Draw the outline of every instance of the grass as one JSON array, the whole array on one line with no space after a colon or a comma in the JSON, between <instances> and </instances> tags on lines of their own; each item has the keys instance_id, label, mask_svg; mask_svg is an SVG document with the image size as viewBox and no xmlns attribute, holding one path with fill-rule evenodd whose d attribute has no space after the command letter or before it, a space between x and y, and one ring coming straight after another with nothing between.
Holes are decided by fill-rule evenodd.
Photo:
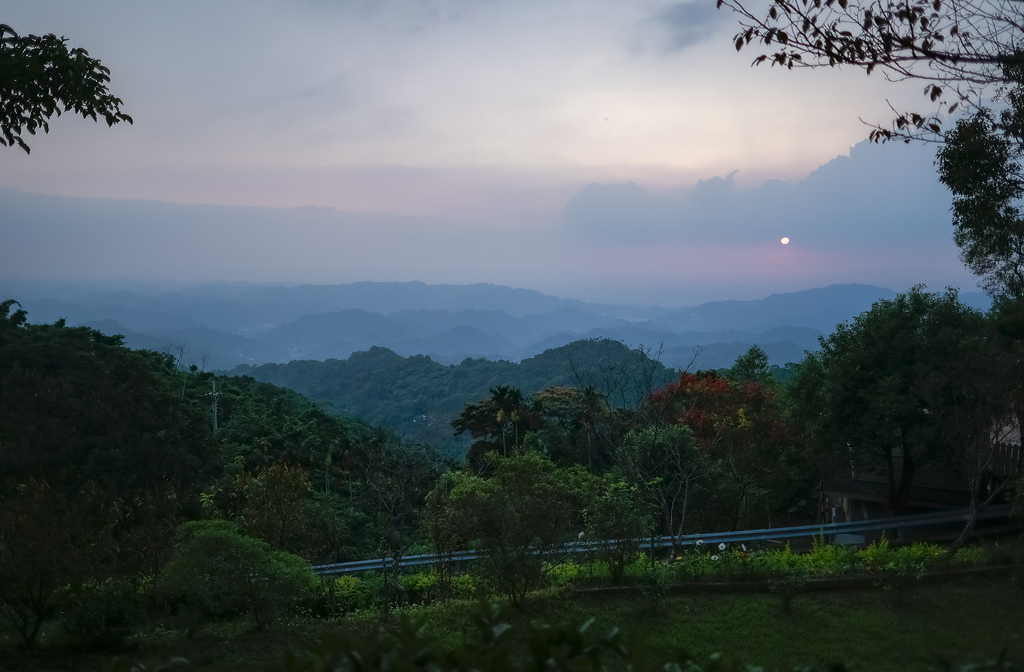
<instances>
[{"instance_id":1,"label":"grass","mask_svg":"<svg viewBox=\"0 0 1024 672\"><path fill-rule=\"evenodd\" d=\"M892 607L884 591L878 589L801 593L793 597L790 612L783 612L780 596L769 594L720 594L656 595L640 590L615 594L571 594L552 590L537 595L513 616L550 622L585 620L593 615L598 633L616 625L639 633L648 645L664 652L685 651L699 661L716 652L773 670L811 665L821 668L842 661L856 671L929 670L939 661L961 662L990 660L1006 649L1010 659L1024 659L1024 624L1021 592L1006 578L973 578L945 584L917 586L910 591L903 606ZM333 629L368 630L374 626L377 616L363 611L333 622L296 619L268 632L252 633L243 620L210 625L190 640L173 631L154 632L120 655L137 660L155 656L177 655L189 659L188 671L226 671L262 669L280 660L286 648L308 648ZM115 654L54 647L32 654L0 650L0 670L109 670ZM427 619L433 632L455 646L475 607L470 603L411 608L406 611Z\"/></svg>"},{"instance_id":2,"label":"grass","mask_svg":"<svg viewBox=\"0 0 1024 672\"><path fill-rule=\"evenodd\" d=\"M623 623L642 633L647 644L664 651L685 650L699 661L716 652L772 669L811 665L822 667L843 661L856 670L929 670L939 659L957 662L989 660L1005 648L1013 659L1024 658L1024 624L1021 620L1021 594L1009 586L1009 581L989 579L915 588L901 608L890 608L887 596L880 590L808 593L795 596L789 613L783 613L780 597L768 594L664 596L658 611L652 612L645 604L627 600L594 604L584 598L571 605L578 615L599 614L599 624Z\"/></svg>"}]
</instances>

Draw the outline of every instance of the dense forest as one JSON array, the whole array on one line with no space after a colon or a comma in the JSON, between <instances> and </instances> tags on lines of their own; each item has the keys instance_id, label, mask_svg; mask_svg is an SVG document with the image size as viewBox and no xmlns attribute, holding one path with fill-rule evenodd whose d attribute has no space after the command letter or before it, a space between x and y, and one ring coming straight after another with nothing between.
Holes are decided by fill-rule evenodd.
<instances>
[{"instance_id":1,"label":"dense forest","mask_svg":"<svg viewBox=\"0 0 1024 672\"><path fill-rule=\"evenodd\" d=\"M330 410L353 414L375 425L383 425L415 441L430 443L449 453L462 456L469 449L469 439L452 435L451 424L468 403L485 397L494 385L508 385L531 395L552 387L596 388L614 408L636 407L647 394L678 378L678 374L661 363L658 353L645 349L631 350L620 342L606 339L590 339L551 349L518 363L505 360L467 359L456 365L442 365L423 355L402 357L385 348L375 347L342 360L331 359L324 362L308 360L258 366L239 366L231 372L292 389Z\"/></svg>"},{"instance_id":2,"label":"dense forest","mask_svg":"<svg viewBox=\"0 0 1024 672\"><path fill-rule=\"evenodd\" d=\"M571 538L620 540L605 554L611 576L618 577L645 537L819 521L821 486L827 476L867 467L889 475L889 511L905 512L916 472L936 465L959 475L975 511L1012 493L1013 481L992 479L992 460L1008 439L992 429L1017 426L1017 341L1001 332L997 319L962 305L954 291L934 295L916 288L842 325L781 382L755 345L727 370L670 373L647 354L605 341L585 341L517 365L472 360L453 368L376 349L346 362L282 365L281 372L321 372L320 385L372 406L390 397L388 366L409 367L406 398L421 399L487 389L457 413L448 430L472 443L463 457L349 416L330 414L294 391L245 376L216 376L163 354L126 349L119 338L61 323L35 325L13 299L0 304L0 611L29 646L54 619L86 638L109 632L109 621L82 616L140 594L149 595L147 609L210 616L234 610L249 611L258 627L268 627L279 610L314 588L311 563L477 548L484 551L483 584L517 602L544 580L546 561ZM238 566L251 568L241 576L266 576L261 589L231 585ZM345 390L322 372L349 366L353 389ZM400 600L397 572L383 590ZM404 410L415 419L426 406Z\"/></svg>"}]
</instances>

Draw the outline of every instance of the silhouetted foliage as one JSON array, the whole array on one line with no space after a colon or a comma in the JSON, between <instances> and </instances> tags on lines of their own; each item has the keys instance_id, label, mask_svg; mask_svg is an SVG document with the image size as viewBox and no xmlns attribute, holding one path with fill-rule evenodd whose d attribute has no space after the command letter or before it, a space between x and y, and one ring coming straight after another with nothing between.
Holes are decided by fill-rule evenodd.
<instances>
[{"instance_id":1,"label":"silhouetted foliage","mask_svg":"<svg viewBox=\"0 0 1024 672\"><path fill-rule=\"evenodd\" d=\"M834 467L844 470L857 467L879 468L888 478L887 509L896 512L906 510L917 470L926 465L955 466L964 446L966 423L972 424L974 434L988 436L998 427L991 422L971 423L964 405L971 397L984 404L1002 404L1005 398L976 398L982 387L972 388L979 379L996 379L1000 364L982 352L986 342L997 347L993 325L984 315L961 304L954 289L935 295L917 287L891 301L881 301L849 323L840 324L832 335L822 339L822 351L809 355L797 378L795 400L801 408L801 416L813 423L809 428L814 444L827 454L841 457ZM995 366L986 373L983 367Z\"/></svg>"},{"instance_id":2,"label":"silhouetted foliage","mask_svg":"<svg viewBox=\"0 0 1024 672\"><path fill-rule=\"evenodd\" d=\"M308 562L288 552L274 550L264 541L243 535L233 523L218 520L185 522L178 530L174 553L161 575L159 588L173 595L182 595L190 606L204 613L218 615L228 613L249 612L257 629L266 629L288 608L309 595L318 582Z\"/></svg>"},{"instance_id":3,"label":"silhouetted foliage","mask_svg":"<svg viewBox=\"0 0 1024 672\"><path fill-rule=\"evenodd\" d=\"M30 149L21 135L25 132L34 135L38 129L48 133L50 117L69 111L97 121L100 117L110 126L123 121L132 124L132 118L121 111L122 101L109 93L107 85L110 80L108 69L81 48L68 48L66 38L59 38L54 34L20 36L7 24L0 24L0 137L0 145L21 147L27 154Z\"/></svg>"},{"instance_id":4,"label":"silhouetted foliage","mask_svg":"<svg viewBox=\"0 0 1024 672\"><path fill-rule=\"evenodd\" d=\"M930 114L898 111L890 129L876 126L870 136L877 141L897 138L934 137L941 132L944 112L951 114L962 104L979 110L983 100L1014 80L1006 69L1024 66L1024 54L1019 50L1024 38L1021 8L1015 0L841 0L837 2L791 2L787 0L772 0L765 12L737 0L718 0L718 7L726 6L740 16L740 30L733 38L737 51L752 44L761 45L765 52L754 58L754 64L766 63L786 68L857 67L870 74L877 69L892 81L915 79L925 82L924 95L938 110Z\"/></svg>"}]
</instances>

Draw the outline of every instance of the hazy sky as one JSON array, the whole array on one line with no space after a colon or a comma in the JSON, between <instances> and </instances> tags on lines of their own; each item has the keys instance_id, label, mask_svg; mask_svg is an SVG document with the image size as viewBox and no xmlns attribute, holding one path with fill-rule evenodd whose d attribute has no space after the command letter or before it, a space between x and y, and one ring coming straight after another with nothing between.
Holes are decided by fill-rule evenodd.
<instances>
[{"instance_id":1,"label":"hazy sky","mask_svg":"<svg viewBox=\"0 0 1024 672\"><path fill-rule=\"evenodd\" d=\"M789 72L748 66L755 52L736 54L731 42L736 19L707 0L687 4L650 0L238 0L157 2L148 0L0 0L0 20L22 33L56 32L100 59L112 70L112 88L136 123L110 128L66 116L54 122L48 136L29 138L32 154L0 148L0 199L10 201L0 217L0 275L11 277L137 277L272 280L325 283L376 280L510 284L578 298L685 303L712 298L745 298L838 282L867 282L903 289L914 283L972 285L952 246L948 196L935 181L931 147L856 146L869 131L858 119L887 121L888 103L924 105L918 84L896 86L856 71ZM77 201L30 198L12 191L107 201Z\"/></svg>"}]
</instances>

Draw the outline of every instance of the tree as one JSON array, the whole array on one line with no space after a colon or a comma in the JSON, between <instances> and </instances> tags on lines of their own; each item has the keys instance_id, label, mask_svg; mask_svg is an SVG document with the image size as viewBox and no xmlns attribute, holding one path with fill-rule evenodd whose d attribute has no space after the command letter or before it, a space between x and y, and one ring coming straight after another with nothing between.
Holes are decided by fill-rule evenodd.
<instances>
[{"instance_id":1,"label":"tree","mask_svg":"<svg viewBox=\"0 0 1024 672\"><path fill-rule=\"evenodd\" d=\"M639 554L639 542L649 535L653 524L652 516L646 511L638 488L629 484L619 476L605 475L591 501L584 511L587 540L596 545L596 555L607 563L613 583L619 583L628 563Z\"/></svg>"},{"instance_id":2,"label":"tree","mask_svg":"<svg viewBox=\"0 0 1024 672\"><path fill-rule=\"evenodd\" d=\"M755 344L750 347L747 352L737 358L733 366L727 373L728 379L741 383L758 383L762 385L770 384L773 380L769 358L760 346Z\"/></svg>"},{"instance_id":3,"label":"tree","mask_svg":"<svg viewBox=\"0 0 1024 672\"><path fill-rule=\"evenodd\" d=\"M22 137L23 132L35 135L37 130L49 131L49 118L70 111L96 121L101 117L110 126L123 121L133 123L132 118L121 111L122 101L108 92L109 70L82 48L68 48L67 39L53 34L21 36L6 24L0 24L0 145L12 147L17 145L27 153L31 150Z\"/></svg>"},{"instance_id":4,"label":"tree","mask_svg":"<svg viewBox=\"0 0 1024 672\"><path fill-rule=\"evenodd\" d=\"M940 370L924 389L925 401L941 423L944 446L949 452L947 459L950 466L958 472L969 492L968 518L962 532L949 548L950 555L970 538L980 513L1014 485L1012 475L1016 472L1021 432L1020 416L1021 376L1014 344L1000 335L991 317L981 320L969 320L961 336L959 345L967 356Z\"/></svg>"},{"instance_id":5,"label":"tree","mask_svg":"<svg viewBox=\"0 0 1024 672\"><path fill-rule=\"evenodd\" d=\"M473 539L483 553L482 568L493 586L513 602L520 602L543 577L545 561L555 564L565 542L577 537L583 526L582 515L592 477L579 465L562 470L538 453L529 452L505 458L493 452L485 456L487 477L474 475L465 471L446 477L430 495L427 526L434 538L438 553L450 553L460 541Z\"/></svg>"},{"instance_id":6,"label":"tree","mask_svg":"<svg viewBox=\"0 0 1024 672\"><path fill-rule=\"evenodd\" d=\"M444 599L450 597L452 591L451 580L454 573L453 557L456 552L465 549L474 537L477 527L475 523L476 513L484 505L486 494L479 486L485 481L464 471L449 471L442 474L435 486L427 496L424 509L425 528L432 548L439 558L436 568L438 574L441 594Z\"/></svg>"},{"instance_id":7,"label":"tree","mask_svg":"<svg viewBox=\"0 0 1024 672\"><path fill-rule=\"evenodd\" d=\"M468 431L477 440L471 448L468 459L476 461L489 451L499 451L502 456L523 452L523 443L528 433L541 427L541 417L536 405L530 403L519 388L503 385L497 385L489 390L492 397L479 402L467 404L462 413L452 423L457 436Z\"/></svg>"},{"instance_id":8,"label":"tree","mask_svg":"<svg viewBox=\"0 0 1024 672\"><path fill-rule=\"evenodd\" d=\"M599 473L608 466L617 433L613 421L613 412L608 403L607 396L602 394L591 384L580 389L560 386L549 387L535 395L534 399L544 417L550 420L543 431L552 457L561 463L585 464L590 471Z\"/></svg>"},{"instance_id":9,"label":"tree","mask_svg":"<svg viewBox=\"0 0 1024 672\"><path fill-rule=\"evenodd\" d=\"M161 589L175 595L183 595L195 607L203 611L216 614L245 611L250 613L258 630L268 629L280 613L309 594L319 581L307 561L288 552L272 550L266 542L242 534L232 522L220 520L186 522L179 527L176 537L177 542L173 556L164 568L159 584Z\"/></svg>"},{"instance_id":10,"label":"tree","mask_svg":"<svg viewBox=\"0 0 1024 672\"><path fill-rule=\"evenodd\" d=\"M195 501L198 483L210 477L218 454L205 409L179 396L175 376L167 372L165 358L157 353L128 351L118 338L85 327L69 328L61 320L54 324L29 324L15 301L0 302L0 516L16 514L31 483L44 482L52 494L51 502L76 501L87 488L91 499L104 508L106 519L93 539L82 544L115 549L106 560L117 572L156 571L171 551L173 530ZM68 548L62 554L68 558L85 549ZM72 543L66 539L55 547Z\"/></svg>"},{"instance_id":11,"label":"tree","mask_svg":"<svg viewBox=\"0 0 1024 672\"><path fill-rule=\"evenodd\" d=\"M938 152L936 161L940 180L953 194L954 239L960 250L961 259L970 271L981 278L981 284L1004 309L1024 298L1024 222L1018 205L1024 193L1024 175L1020 162L1024 152L1024 91L1016 84L1006 95L1010 105L997 116L986 108L961 121L945 136L946 143ZM1014 67L1012 76L1017 83L1023 79L1024 68Z\"/></svg>"},{"instance_id":12,"label":"tree","mask_svg":"<svg viewBox=\"0 0 1024 672\"><path fill-rule=\"evenodd\" d=\"M698 482L709 473L710 464L698 447L691 428L681 425L668 425L664 427L650 427L629 432L615 454L616 463L628 483L633 486L652 512L661 513L663 531L672 537L671 555L675 554L679 537L685 533L691 499Z\"/></svg>"},{"instance_id":13,"label":"tree","mask_svg":"<svg viewBox=\"0 0 1024 672\"><path fill-rule=\"evenodd\" d=\"M660 422L685 426L691 430L700 454L707 461L709 478L704 479L704 497L697 511L705 528L726 526L736 529L752 525L773 525L806 495L804 471L795 453L791 430L780 401L780 388L772 381L747 380L752 377L771 378L760 349L751 349L728 374L736 380L720 376L714 371L681 374L679 380L652 394L648 406L658 409Z\"/></svg>"},{"instance_id":14,"label":"tree","mask_svg":"<svg viewBox=\"0 0 1024 672\"><path fill-rule=\"evenodd\" d=\"M988 326L984 315L961 304L954 289L935 295L917 287L889 301L880 301L849 323L840 324L832 335L821 340L821 351L807 355L811 362L799 384L804 392L795 399L804 406L802 416L817 418L817 435L827 450L847 461L847 467L881 469L888 483L887 509L896 514L907 508L916 474L923 465L957 465L957 457L965 448L966 432L989 434L995 429L989 420L977 424L966 413L965 402L982 390L965 388L966 380L983 379L994 371L969 373L966 368L985 359L979 348ZM981 404L1002 404L1004 399L996 396L975 400Z\"/></svg>"},{"instance_id":15,"label":"tree","mask_svg":"<svg viewBox=\"0 0 1024 672\"><path fill-rule=\"evenodd\" d=\"M393 437L385 435L360 442L355 447L359 496L362 508L371 518L373 532L377 539L376 553L391 560L383 568L386 580L383 602L384 609L390 608L391 590L402 590L398 581L401 560L414 541L420 519L423 514L425 499L443 471L444 466L439 454L429 447L404 444Z\"/></svg>"},{"instance_id":16,"label":"tree","mask_svg":"<svg viewBox=\"0 0 1024 672\"><path fill-rule=\"evenodd\" d=\"M60 609L85 581L99 577L109 568L114 552L103 505L91 483L73 496L66 496L41 479L31 479L20 485L16 496L1 503L0 510L0 616L12 623L27 647L33 647L43 624L57 615Z\"/></svg>"},{"instance_id":17,"label":"tree","mask_svg":"<svg viewBox=\"0 0 1024 672\"><path fill-rule=\"evenodd\" d=\"M898 110L890 128L875 126L870 136L875 140L936 136L942 131L942 112L952 113L963 103L979 110L983 100L1007 84L1007 67L1024 67L1024 52L1019 51L1024 38L1024 12L1018 0L771 0L767 13L762 15L738 0L718 0L718 7L726 6L739 15L741 28L734 38L737 51L753 43L762 45L765 51L754 59L754 64L768 63L791 69L851 66L863 69L868 74L880 69L890 81L916 79L925 82L924 93L931 105L938 105L938 111L928 114Z\"/></svg>"},{"instance_id":18,"label":"tree","mask_svg":"<svg viewBox=\"0 0 1024 672\"><path fill-rule=\"evenodd\" d=\"M234 487L235 494L243 501L241 516L245 522L245 529L250 535L264 539L275 549L298 551L293 544L295 539L301 532L303 513L312 493L312 488L307 474L303 468L284 463L269 466L254 474L244 471L237 477Z\"/></svg>"}]
</instances>

